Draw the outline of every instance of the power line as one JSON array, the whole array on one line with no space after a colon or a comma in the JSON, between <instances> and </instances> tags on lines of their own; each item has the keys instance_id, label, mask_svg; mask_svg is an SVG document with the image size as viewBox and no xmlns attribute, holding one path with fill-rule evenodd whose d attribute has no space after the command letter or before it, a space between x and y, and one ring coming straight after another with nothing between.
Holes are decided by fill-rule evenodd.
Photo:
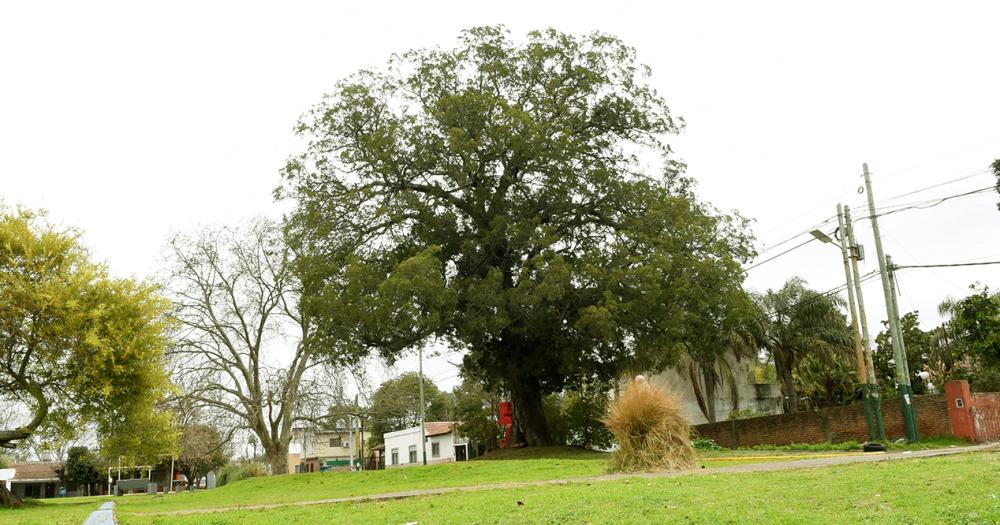
<instances>
[{"instance_id":1,"label":"power line","mask_svg":"<svg viewBox=\"0 0 1000 525\"><path fill-rule=\"evenodd\" d=\"M984 168L962 176L915 190L890 197L882 200L880 204L900 198L923 192L927 190L936 188L964 180L974 177L991 173L990 168Z\"/></svg>"},{"instance_id":2,"label":"power line","mask_svg":"<svg viewBox=\"0 0 1000 525\"><path fill-rule=\"evenodd\" d=\"M956 199L983 193L995 190L994 185L970 191L938 198L884 207L881 209L890 208L896 208L884 212L878 213L878 208L875 216L880 217L914 209L926 209L935 207L945 202ZM866 219L872 219L871 215L859 216L855 221Z\"/></svg>"},{"instance_id":3,"label":"power line","mask_svg":"<svg viewBox=\"0 0 1000 525\"><path fill-rule=\"evenodd\" d=\"M760 253L765 253L789 242L816 229L819 229L835 220L836 216L834 215L817 224L814 225L809 228L787 238L779 242L771 244L765 244Z\"/></svg>"},{"instance_id":4,"label":"power line","mask_svg":"<svg viewBox=\"0 0 1000 525\"><path fill-rule=\"evenodd\" d=\"M762 261L756 263L744 269L743 272L746 273L753 269L758 267L761 265L778 258L782 256L806 245L807 244L816 240L815 238L811 238L805 241L771 257Z\"/></svg>"},{"instance_id":5,"label":"power line","mask_svg":"<svg viewBox=\"0 0 1000 525\"><path fill-rule=\"evenodd\" d=\"M986 261L982 262L951 263L947 264L934 264L912 265L894 265L894 269L924 268L938 268L957 267L974 266L993 265L1000 264L1000 261Z\"/></svg>"}]
</instances>

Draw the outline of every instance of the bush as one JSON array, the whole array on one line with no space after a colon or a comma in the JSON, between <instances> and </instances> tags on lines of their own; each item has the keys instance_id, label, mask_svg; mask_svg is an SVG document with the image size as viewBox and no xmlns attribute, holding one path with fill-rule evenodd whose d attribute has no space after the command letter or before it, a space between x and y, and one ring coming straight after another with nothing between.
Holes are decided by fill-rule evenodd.
<instances>
[{"instance_id":1,"label":"bush","mask_svg":"<svg viewBox=\"0 0 1000 525\"><path fill-rule=\"evenodd\" d=\"M713 439L707 438L694 438L691 443L692 447L699 450L722 450L723 448L716 443Z\"/></svg>"},{"instance_id":2,"label":"bush","mask_svg":"<svg viewBox=\"0 0 1000 525\"><path fill-rule=\"evenodd\" d=\"M607 388L599 384L586 386L547 396L542 400L550 435L556 443L592 449L607 450L614 442L613 437L602 421L607 414L610 399Z\"/></svg>"},{"instance_id":3,"label":"bush","mask_svg":"<svg viewBox=\"0 0 1000 525\"><path fill-rule=\"evenodd\" d=\"M734 420L747 419L765 416L769 414L761 412L749 407L741 409L732 411L728 414L727 420Z\"/></svg>"},{"instance_id":4,"label":"bush","mask_svg":"<svg viewBox=\"0 0 1000 525\"><path fill-rule=\"evenodd\" d=\"M847 451L860 450L862 447L860 443L856 441L847 441L838 443L825 442L809 444L805 443L794 443L786 445L759 445L747 447L740 447L739 450L757 450L780 451L808 451L812 452L835 451Z\"/></svg>"},{"instance_id":5,"label":"bush","mask_svg":"<svg viewBox=\"0 0 1000 525\"><path fill-rule=\"evenodd\" d=\"M651 386L640 375L635 382L631 383L613 406L604 422L617 440L619 447L612 455L610 470L614 472L629 472L690 469L695 467L695 454L690 442L691 428L681 410L681 404L677 398Z\"/></svg>"},{"instance_id":6,"label":"bush","mask_svg":"<svg viewBox=\"0 0 1000 525\"><path fill-rule=\"evenodd\" d=\"M239 481L245 479L256 477L267 476L268 474L267 466L262 463L256 462L250 462L248 463L232 463L222 468L219 473L216 479L216 485L221 486Z\"/></svg>"}]
</instances>

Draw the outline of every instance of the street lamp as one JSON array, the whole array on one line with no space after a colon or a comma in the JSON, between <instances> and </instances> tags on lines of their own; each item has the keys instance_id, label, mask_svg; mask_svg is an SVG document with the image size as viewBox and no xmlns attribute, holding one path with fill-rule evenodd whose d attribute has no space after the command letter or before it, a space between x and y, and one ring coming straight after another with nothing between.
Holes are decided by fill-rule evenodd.
<instances>
[{"instance_id":1,"label":"street lamp","mask_svg":"<svg viewBox=\"0 0 1000 525\"><path fill-rule=\"evenodd\" d=\"M818 230L813 230L809 232L813 237L820 241L824 243L832 243L833 239L827 234L817 229Z\"/></svg>"}]
</instances>

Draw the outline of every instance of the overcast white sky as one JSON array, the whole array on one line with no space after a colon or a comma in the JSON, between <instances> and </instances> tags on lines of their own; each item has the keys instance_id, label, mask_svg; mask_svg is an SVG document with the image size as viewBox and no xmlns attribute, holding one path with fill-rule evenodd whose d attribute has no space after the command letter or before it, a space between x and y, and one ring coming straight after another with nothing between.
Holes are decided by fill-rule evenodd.
<instances>
[{"instance_id":1,"label":"overcast white sky","mask_svg":"<svg viewBox=\"0 0 1000 525\"><path fill-rule=\"evenodd\" d=\"M161 249L168 234L206 224L232 224L258 214L281 215L271 196L283 160L299 148L291 127L338 80L360 68L382 65L390 53L425 46L451 46L459 30L475 25L505 23L515 35L550 26L569 32L605 31L622 37L652 69L656 86L689 127L672 142L708 201L756 219L754 229L762 243L776 243L833 215L838 200L860 206L861 162L870 163L878 200L979 171L1000 155L1000 3L841 2L819 5L808 2L507 2L281 2L268 5L251 2L8 2L0 5L0 197L6 204L48 209L52 220L84 230L86 244L119 275L148 275L159 269ZM995 192L885 218L882 227L887 249L899 264L1000 259L1000 213ZM974 280L1000 287L1000 265L975 268L907 271L900 275L902 311L920 310L926 329L939 321L935 306L945 295L962 296ZM819 290L831 288L844 281L838 250L814 242L750 272L747 285L762 291L798 274ZM908 202L989 186L993 179L986 173L893 202ZM880 285L874 280L864 288L873 332L885 316ZM443 356L428 361L428 373L448 389L458 380ZM875 254L870 231L863 221L857 231L870 254ZM877 268L871 256L861 271Z\"/></svg>"}]
</instances>

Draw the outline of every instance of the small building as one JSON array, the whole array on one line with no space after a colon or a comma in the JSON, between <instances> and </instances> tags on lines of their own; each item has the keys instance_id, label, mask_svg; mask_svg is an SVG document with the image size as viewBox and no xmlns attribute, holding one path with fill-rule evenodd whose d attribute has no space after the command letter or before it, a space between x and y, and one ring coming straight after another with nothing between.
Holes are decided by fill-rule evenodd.
<instances>
[{"instance_id":1,"label":"small building","mask_svg":"<svg viewBox=\"0 0 1000 525\"><path fill-rule=\"evenodd\" d=\"M350 470L354 461L353 468L359 468L363 461L363 447L370 435L367 431L363 432L356 425L351 430L342 425L334 429L322 429L299 427L293 429L293 437L289 453L289 473L323 472L338 470ZM297 464L293 466L290 462L294 456L298 459Z\"/></svg>"},{"instance_id":2,"label":"small building","mask_svg":"<svg viewBox=\"0 0 1000 525\"><path fill-rule=\"evenodd\" d=\"M466 461L469 457L469 446L468 439L458 436L456 422L425 422L427 464L460 461ZM385 458L385 464L386 468L418 465L423 463L421 455L420 438L420 426L384 434Z\"/></svg>"},{"instance_id":3,"label":"small building","mask_svg":"<svg viewBox=\"0 0 1000 525\"><path fill-rule=\"evenodd\" d=\"M14 463L9 468L0 470L0 482L4 483L11 493L20 498L52 498L59 495L59 488L63 485L59 474L63 466L63 462L41 462Z\"/></svg>"}]
</instances>

